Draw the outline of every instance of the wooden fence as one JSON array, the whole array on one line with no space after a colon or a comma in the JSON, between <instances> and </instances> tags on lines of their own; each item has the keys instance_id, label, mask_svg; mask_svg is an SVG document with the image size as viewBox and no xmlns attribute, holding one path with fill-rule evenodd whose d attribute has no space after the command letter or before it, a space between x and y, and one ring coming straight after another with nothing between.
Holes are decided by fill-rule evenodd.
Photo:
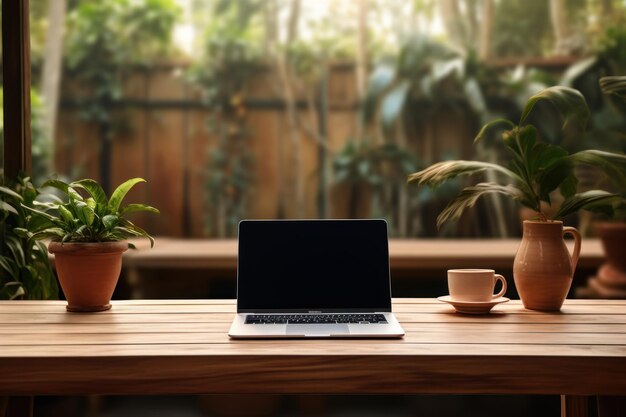
<instances>
[{"instance_id":1,"label":"wooden fence","mask_svg":"<svg viewBox=\"0 0 626 417\"><path fill-rule=\"evenodd\" d=\"M124 99L110 108L115 119L124 121L125 129L115 129L107 140L96 125L81 118L80 98L86 94L69 79L65 80L55 142L55 169L59 174L75 178L89 177L114 186L128 178L138 176L148 180L147 184L140 185L128 196L128 201L145 202L161 209L161 216L139 216L138 223L157 235L177 237L201 237L215 235L215 230L206 227L207 216L211 216L213 208L207 202L206 171L209 160L209 151L216 147L216 139L207 127L209 111L201 105L198 94L183 79L184 68L165 66L145 71L136 70L126 77L124 85ZM318 218L319 164L318 141L302 132L300 166L294 166L283 102L269 86L271 74L264 72L251 81L246 92L247 111L246 123L250 130L249 145L253 157L252 170L253 183L247 194L247 218L303 217ZM356 84L353 67L343 65L331 67L328 78L328 96L327 145L331 153L338 152L355 133L357 116ZM473 125L462 117L446 115L433 120L419 138L409 138L411 149L416 153L436 160L451 150L458 157L470 157ZM304 180L305 203L304 212L298 212L292 187L287 188L285 212L278 213L279 173L279 142L285 147L283 166L288 185L298 169ZM345 188L333 185L332 177L329 182L331 199L327 217L340 218L349 215ZM107 147L111 161L102 156Z\"/></svg>"}]
</instances>

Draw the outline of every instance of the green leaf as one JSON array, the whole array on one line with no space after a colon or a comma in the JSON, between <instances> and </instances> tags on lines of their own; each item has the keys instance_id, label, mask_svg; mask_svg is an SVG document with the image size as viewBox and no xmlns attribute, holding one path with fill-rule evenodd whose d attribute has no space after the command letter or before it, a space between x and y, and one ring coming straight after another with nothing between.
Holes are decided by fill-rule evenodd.
<instances>
[{"instance_id":1,"label":"green leaf","mask_svg":"<svg viewBox=\"0 0 626 417\"><path fill-rule=\"evenodd\" d=\"M22 242L18 237L7 235L9 236L5 236L5 244L9 249L12 255L13 259L18 267L24 267L26 264L26 258L24 250L22 246Z\"/></svg>"},{"instance_id":2,"label":"green leaf","mask_svg":"<svg viewBox=\"0 0 626 417\"><path fill-rule=\"evenodd\" d=\"M119 218L117 215L106 215L102 218L102 222L105 227L106 230L110 230L118 224Z\"/></svg>"},{"instance_id":3,"label":"green leaf","mask_svg":"<svg viewBox=\"0 0 626 417\"><path fill-rule=\"evenodd\" d=\"M68 187L68 194L70 202L83 202L84 200L82 196L72 187Z\"/></svg>"},{"instance_id":4,"label":"green leaf","mask_svg":"<svg viewBox=\"0 0 626 417\"><path fill-rule=\"evenodd\" d=\"M442 211L437 218L437 227L439 228L446 222L450 220L454 221L458 220L466 209L474 206L477 200L481 197L487 194L499 193L507 195L515 200L522 200L524 196L520 189L514 186L510 185L505 186L493 183L480 183L474 186L467 187Z\"/></svg>"},{"instance_id":5,"label":"green leaf","mask_svg":"<svg viewBox=\"0 0 626 417\"><path fill-rule=\"evenodd\" d=\"M58 210L61 217L62 217L64 221L70 224L73 222L74 218L72 214L65 206L61 205L59 207L58 205Z\"/></svg>"},{"instance_id":6,"label":"green leaf","mask_svg":"<svg viewBox=\"0 0 626 417\"><path fill-rule=\"evenodd\" d=\"M608 76L600 78L599 82L602 91L606 94L613 94L625 99L626 99L626 76Z\"/></svg>"},{"instance_id":7,"label":"green leaf","mask_svg":"<svg viewBox=\"0 0 626 417\"><path fill-rule=\"evenodd\" d=\"M13 228L13 230L14 234L21 238L28 238L30 233L27 229L18 227Z\"/></svg>"},{"instance_id":8,"label":"green leaf","mask_svg":"<svg viewBox=\"0 0 626 417\"><path fill-rule=\"evenodd\" d=\"M154 246L154 241L153 237L148 234L145 230L137 226L128 220L126 219L120 219L120 223L124 229L131 230L134 235L137 236L145 237L149 239L152 247ZM115 228L117 229L119 226Z\"/></svg>"},{"instance_id":9,"label":"green leaf","mask_svg":"<svg viewBox=\"0 0 626 417\"><path fill-rule=\"evenodd\" d=\"M0 206L2 209L2 210L10 212L17 215L18 213L18 211L11 205L3 201L0 201Z\"/></svg>"},{"instance_id":10,"label":"green leaf","mask_svg":"<svg viewBox=\"0 0 626 417\"><path fill-rule=\"evenodd\" d=\"M419 185L427 185L434 187L444 182L462 175L475 175L490 170L502 173L511 178L519 181L520 179L515 173L499 165L485 162L475 161L455 160L457 161L445 161L436 163L425 169L419 172L409 175L408 182L412 182L417 181Z\"/></svg>"},{"instance_id":11,"label":"green leaf","mask_svg":"<svg viewBox=\"0 0 626 417\"><path fill-rule=\"evenodd\" d=\"M46 181L41 185L41 188L50 187L52 187L58 189L64 193L69 195L68 189L69 185L66 183L60 180L55 179L51 179Z\"/></svg>"},{"instance_id":12,"label":"green leaf","mask_svg":"<svg viewBox=\"0 0 626 417\"><path fill-rule=\"evenodd\" d=\"M383 99L381 105L381 118L383 125L386 129L390 129L394 124L402 112L406 100L411 86L410 82L407 80L403 80L403 81L391 89L387 95Z\"/></svg>"},{"instance_id":13,"label":"green leaf","mask_svg":"<svg viewBox=\"0 0 626 417\"><path fill-rule=\"evenodd\" d=\"M572 173L561 183L560 188L561 195L567 199L571 197L576 193L578 185L578 180L576 176Z\"/></svg>"},{"instance_id":14,"label":"green leaf","mask_svg":"<svg viewBox=\"0 0 626 417\"><path fill-rule=\"evenodd\" d=\"M598 56L592 56L592 57L584 59L570 66L565 72L561 78L559 84L565 86L572 87L577 80L582 76L586 75L590 69L594 67L598 62L599 59Z\"/></svg>"},{"instance_id":15,"label":"green leaf","mask_svg":"<svg viewBox=\"0 0 626 417\"><path fill-rule=\"evenodd\" d=\"M87 191L90 195L96 202L96 207L100 206L105 208L108 204L108 200L106 195L104 191L100 185L96 181L92 179L83 179L71 183L70 186L75 187L79 187Z\"/></svg>"},{"instance_id":16,"label":"green leaf","mask_svg":"<svg viewBox=\"0 0 626 417\"><path fill-rule=\"evenodd\" d=\"M91 197L87 199L86 198L85 202L91 209L95 210L97 206L97 204L93 197ZM106 205L105 207L107 207Z\"/></svg>"},{"instance_id":17,"label":"green leaf","mask_svg":"<svg viewBox=\"0 0 626 417\"><path fill-rule=\"evenodd\" d=\"M27 206L23 204L21 204L22 208L23 208L38 216L39 216L55 224L62 223L59 218L56 217L40 210L35 209Z\"/></svg>"},{"instance_id":18,"label":"green leaf","mask_svg":"<svg viewBox=\"0 0 626 417\"><path fill-rule=\"evenodd\" d=\"M108 204L110 209L112 213L117 213L120 205L122 201L131 188L138 183L143 182L147 182L141 178L134 178L128 180L117 187L113 193L110 199Z\"/></svg>"},{"instance_id":19,"label":"green leaf","mask_svg":"<svg viewBox=\"0 0 626 417\"><path fill-rule=\"evenodd\" d=\"M53 239L57 239L62 237L65 235L65 231L60 228L49 228L42 230L33 234L30 239L33 241L52 238Z\"/></svg>"},{"instance_id":20,"label":"green leaf","mask_svg":"<svg viewBox=\"0 0 626 417\"><path fill-rule=\"evenodd\" d=\"M562 204L559 210L553 217L553 219L561 219L570 214L574 213L579 210L584 209L589 206L593 206L597 207L599 203L603 203L610 204L620 200L620 196L600 190L592 190L576 194L565 200Z\"/></svg>"},{"instance_id":21,"label":"green leaf","mask_svg":"<svg viewBox=\"0 0 626 417\"><path fill-rule=\"evenodd\" d=\"M3 186L0 186L0 192L6 195L16 199L19 201L23 201L23 199L21 195L7 187Z\"/></svg>"},{"instance_id":22,"label":"green leaf","mask_svg":"<svg viewBox=\"0 0 626 417\"><path fill-rule=\"evenodd\" d=\"M538 193L541 200L551 203L549 195L552 191L559 187L568 177L572 175L573 167L570 161L564 158L563 158L553 163L547 168L539 172L536 178L536 182L539 186Z\"/></svg>"},{"instance_id":23,"label":"green leaf","mask_svg":"<svg viewBox=\"0 0 626 417\"><path fill-rule=\"evenodd\" d=\"M623 154L613 153L597 150L586 150L574 154L569 157L574 162L598 167L605 172L609 179L622 190L626 190L626 155Z\"/></svg>"},{"instance_id":24,"label":"green leaf","mask_svg":"<svg viewBox=\"0 0 626 417\"><path fill-rule=\"evenodd\" d=\"M78 202L76 207L77 209L77 215L81 222L87 226L91 226L94 220L95 216L93 209L83 202Z\"/></svg>"},{"instance_id":25,"label":"green leaf","mask_svg":"<svg viewBox=\"0 0 626 417\"><path fill-rule=\"evenodd\" d=\"M511 128L512 130L515 126L515 124L509 120L501 118L492 121L484 125L481 129L477 135L474 140L474 143L476 143L482 139L485 135L488 130L497 125L501 124L505 124Z\"/></svg>"},{"instance_id":26,"label":"green leaf","mask_svg":"<svg viewBox=\"0 0 626 417\"><path fill-rule=\"evenodd\" d=\"M543 90L531 97L527 102L521 116L519 124L522 125L533 109L536 103L541 100L546 100L553 104L563 119L562 130L571 123L576 123L580 129L584 128L590 116L590 112L585 99L579 91L568 87L560 86L554 86Z\"/></svg>"},{"instance_id":27,"label":"green leaf","mask_svg":"<svg viewBox=\"0 0 626 417\"><path fill-rule=\"evenodd\" d=\"M22 283L18 281L12 281L4 284L0 290L0 299L14 300L26 294Z\"/></svg>"},{"instance_id":28,"label":"green leaf","mask_svg":"<svg viewBox=\"0 0 626 417\"><path fill-rule=\"evenodd\" d=\"M18 279L19 277L19 272L18 268L15 264L15 263L11 258L4 256L0 256L0 267L1 267L14 279Z\"/></svg>"},{"instance_id":29,"label":"green leaf","mask_svg":"<svg viewBox=\"0 0 626 417\"><path fill-rule=\"evenodd\" d=\"M535 174L539 171L545 170L551 166L560 163L567 158L568 152L564 149L558 146L542 143L537 143L531 151L528 158L531 176Z\"/></svg>"},{"instance_id":30,"label":"green leaf","mask_svg":"<svg viewBox=\"0 0 626 417\"><path fill-rule=\"evenodd\" d=\"M154 213L159 214L160 212L159 210L151 206L142 204L129 204L121 209L119 212L121 216L128 213L137 212L141 212L141 211Z\"/></svg>"}]
</instances>

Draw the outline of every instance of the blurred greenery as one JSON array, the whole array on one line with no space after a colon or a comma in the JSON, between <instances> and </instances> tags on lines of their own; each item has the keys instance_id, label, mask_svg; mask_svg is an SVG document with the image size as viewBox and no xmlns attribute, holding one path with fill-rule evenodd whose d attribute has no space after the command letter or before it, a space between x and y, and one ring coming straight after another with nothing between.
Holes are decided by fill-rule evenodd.
<instances>
[{"instance_id":1,"label":"blurred greenery","mask_svg":"<svg viewBox=\"0 0 626 417\"><path fill-rule=\"evenodd\" d=\"M48 260L48 253L45 244L39 241L35 242L18 233L18 230L34 227L38 220L28 215L28 211L24 207L35 208L34 202L39 193L27 176L20 174L16 180L7 182L3 180L0 186L0 227L2 231L0 235L0 299L58 299L58 287L56 279Z\"/></svg>"},{"instance_id":2,"label":"blurred greenery","mask_svg":"<svg viewBox=\"0 0 626 417\"><path fill-rule=\"evenodd\" d=\"M123 97L123 72L134 66L148 65L158 59L162 58L170 46L172 30L180 11L174 0L108 0L106 1L83 1L74 9L69 12L65 40L65 61L71 78L92 87L93 97L86 101L82 111L83 117L88 120L107 125L112 123L109 106L113 102Z\"/></svg>"},{"instance_id":3,"label":"blurred greenery","mask_svg":"<svg viewBox=\"0 0 626 417\"><path fill-rule=\"evenodd\" d=\"M201 56L188 72L188 80L201 90L203 103L211 111L207 120L207 127L210 133L218 138L217 146L209 150L208 164L204 172L208 207L204 220L208 235L223 237L235 233L238 221L246 217L246 200L245 195L252 183L251 165L253 159L247 141L249 136L246 118L246 85L252 76L262 71L259 43L255 41L258 37L260 23L258 19L262 4L260 0L243 0L239 2L219 1L213 5L211 24L206 27Z\"/></svg>"},{"instance_id":4,"label":"blurred greenery","mask_svg":"<svg viewBox=\"0 0 626 417\"><path fill-rule=\"evenodd\" d=\"M563 3L567 29L572 45L571 54L554 64L556 38L548 0L495 0L491 25L484 0L368 0L364 33L358 33L362 2L303 1L294 26L297 35L287 43L293 0L68 0L63 75L73 95L91 92L78 103L84 118L98 127L101 140L109 140L124 127L124 112L111 112L111 104L124 100L124 83L130 71L147 71L162 61L188 62L187 80L198 90L207 112L207 128L218 139L210 149L206 172L205 194L210 210L222 211L221 217L208 216L207 228L214 231L223 222L232 233L239 218L245 217L250 204L246 199L256 180L252 175L255 156L248 141L255 126L249 122L249 82L265 83L281 101L284 87L276 75L279 61L283 59L299 105L315 109L297 121L300 136L315 139L333 162L335 182L323 184L322 167L311 174L320 175L320 188L331 189L336 183L372 198L369 214L390 218L417 217L445 202L464 181L451 183L449 192L441 195L426 191L403 190L403 178L410 160L414 170L441 157L442 152L423 152L425 140L438 147L436 133L423 134L438 123L461 126L469 132L495 118L516 119L528 98L549 85L568 85L581 91L591 110L589 129L582 133L576 128L561 129L557 111L549 103L539 102L527 122L536 127L538 140L574 153L587 148L626 152L626 103L613 96L603 95L598 86L598 78L626 73L626 5L623 1L599 0L569 0ZM337 147L322 143L332 135L320 132L316 123L329 115L322 115L323 96L335 88L330 69L337 65L370 74L364 90L342 87L346 96L355 97L359 118ZM458 148L449 149L445 158L474 157L494 162L507 157L508 150L499 137L503 130L493 129L467 156L461 131ZM41 64L45 37L48 0L31 0L31 42L34 67ZM33 96L33 156L46 159L45 141L38 140L39 97ZM507 224L518 223L514 207L506 202L501 206ZM173 35L182 25L191 27L195 36L178 39ZM490 28L486 52L480 50L480 31ZM580 186L592 188L597 179L585 179ZM365 39L361 56L358 39ZM408 227L417 234L426 230ZM183 57L180 47L191 52ZM35 178L41 176L35 163ZM277 12L270 20L272 8ZM454 230L447 233L469 233Z\"/></svg>"}]
</instances>

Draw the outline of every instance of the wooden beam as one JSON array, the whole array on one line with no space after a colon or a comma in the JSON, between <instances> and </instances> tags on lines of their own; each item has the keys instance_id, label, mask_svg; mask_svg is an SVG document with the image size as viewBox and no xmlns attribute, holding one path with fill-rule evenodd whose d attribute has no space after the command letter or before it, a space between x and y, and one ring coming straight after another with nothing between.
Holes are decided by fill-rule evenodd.
<instances>
[{"instance_id":1,"label":"wooden beam","mask_svg":"<svg viewBox=\"0 0 626 417\"><path fill-rule=\"evenodd\" d=\"M4 173L9 178L15 178L20 171L31 172L30 96L30 83L31 79L29 27L29 0L2 1L2 31L4 110Z\"/></svg>"}]
</instances>

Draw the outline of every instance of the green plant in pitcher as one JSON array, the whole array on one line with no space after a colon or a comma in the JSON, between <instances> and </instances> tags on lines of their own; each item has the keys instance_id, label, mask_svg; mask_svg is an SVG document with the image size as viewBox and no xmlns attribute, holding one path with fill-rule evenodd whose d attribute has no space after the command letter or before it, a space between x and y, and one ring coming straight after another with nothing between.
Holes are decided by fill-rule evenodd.
<instances>
[{"instance_id":1,"label":"green plant in pitcher","mask_svg":"<svg viewBox=\"0 0 626 417\"><path fill-rule=\"evenodd\" d=\"M67 201L35 202L35 208L22 205L38 222L36 227L20 229L19 232L31 239L37 240L50 238L54 241L67 242L105 242L120 241L135 237L144 237L149 239L152 247L154 240L147 232L130 221L126 218L128 214L141 211L155 213L160 213L156 208L142 204L129 204L125 206L121 205L122 201L133 186L146 180L139 178L134 178L128 180L117 187L109 199L98 183L91 179L84 179L68 183L56 179L46 181L41 187L54 187L67 196ZM134 247L130 242L128 247Z\"/></svg>"},{"instance_id":2,"label":"green plant in pitcher","mask_svg":"<svg viewBox=\"0 0 626 417\"><path fill-rule=\"evenodd\" d=\"M502 133L503 142L511 157L507 166L487 162L458 160L440 162L409 176L409 182L436 187L453 178L480 174L490 170L497 172L500 182L483 182L464 188L460 193L440 214L437 219L438 227L449 220L457 220L467 208L472 207L480 197L489 194L504 194L536 212L540 221L548 221L548 215L543 211L542 202L552 205L551 193L558 189L564 199L553 218L559 219L582 209L607 212L612 210L612 204L620 199L619 195L602 190L593 190L577 193L578 180L574 172L574 164L585 164L597 167L613 180L626 181L626 155L590 149L571 154L562 147L539 141L537 128L525 122L539 100L547 100L561 113L563 121L562 128L570 126L583 129L589 116L589 111L584 97L575 89L555 85L534 95L527 101L518 123L504 119L498 119L484 125L474 140L479 142L486 131L496 125L503 125L509 128Z\"/></svg>"}]
</instances>

